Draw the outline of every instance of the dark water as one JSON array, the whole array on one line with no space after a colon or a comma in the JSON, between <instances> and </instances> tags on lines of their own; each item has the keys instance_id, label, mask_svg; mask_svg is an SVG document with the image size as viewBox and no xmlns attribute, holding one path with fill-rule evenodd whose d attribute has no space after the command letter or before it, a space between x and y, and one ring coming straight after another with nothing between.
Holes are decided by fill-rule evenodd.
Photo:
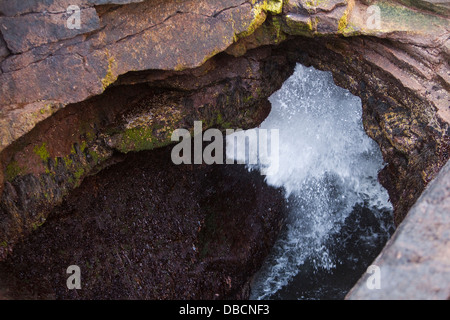
<instances>
[{"instance_id":1,"label":"dark water","mask_svg":"<svg viewBox=\"0 0 450 320\"><path fill-rule=\"evenodd\" d=\"M391 223L391 214L390 210L378 211L363 206L357 205L351 213L345 220L340 232L331 236L325 243L333 256L338 257L335 267L326 269L317 265L313 257L308 257L298 269L297 274L290 280L288 284L265 298L277 300L288 300L305 299L312 300L325 299L330 300L343 299L349 291L382 249L394 228L386 231L383 226ZM280 236L285 237L286 233Z\"/></svg>"}]
</instances>

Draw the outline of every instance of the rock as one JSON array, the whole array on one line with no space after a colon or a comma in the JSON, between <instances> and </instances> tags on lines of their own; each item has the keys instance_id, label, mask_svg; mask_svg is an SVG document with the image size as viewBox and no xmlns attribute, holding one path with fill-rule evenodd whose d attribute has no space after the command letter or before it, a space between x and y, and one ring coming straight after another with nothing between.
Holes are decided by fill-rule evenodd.
<instances>
[{"instance_id":1,"label":"rock","mask_svg":"<svg viewBox=\"0 0 450 320\"><path fill-rule=\"evenodd\" d=\"M176 166L170 160L171 146L153 151L128 155L125 160L86 180L81 187L67 199L64 205L54 211L46 224L15 249L14 254L0 266L0 284L8 298L70 299L248 299L248 287L251 277L260 266L273 245L283 221L285 201L283 192L264 184L264 177L255 171L249 174L243 165L196 165ZM82 290L68 290L66 284L67 277L66 270L69 265L79 265L82 276Z\"/></svg>"},{"instance_id":2,"label":"rock","mask_svg":"<svg viewBox=\"0 0 450 320\"><path fill-rule=\"evenodd\" d=\"M10 53L3 38L0 33L0 61L4 60Z\"/></svg>"},{"instance_id":3,"label":"rock","mask_svg":"<svg viewBox=\"0 0 450 320\"><path fill-rule=\"evenodd\" d=\"M29 14L17 17L0 17L0 24L3 37L12 53L16 54L21 53L42 45L67 39L99 29L99 20L95 8L86 8L79 11L82 18L80 25L80 29L70 29L66 26L66 22L71 15L65 12L61 13L49 13Z\"/></svg>"},{"instance_id":4,"label":"rock","mask_svg":"<svg viewBox=\"0 0 450 320\"><path fill-rule=\"evenodd\" d=\"M434 68L449 68L442 52L431 59L423 52L418 52L416 46L412 45L385 42L375 38L364 38L336 39L331 38L316 40L305 39L291 40L285 50L295 60L307 65L312 65L319 69L331 71L337 84L347 89L361 98L363 106L363 121L366 132L379 144L387 165L380 174L379 179L388 191L395 210L395 223L399 225L424 188L437 174L442 166L448 161L450 146L446 103L448 99L447 89L440 85L440 77L433 72ZM404 68L397 67L401 57L403 65L409 66ZM429 61L426 65L422 63L425 59Z\"/></svg>"},{"instance_id":5,"label":"rock","mask_svg":"<svg viewBox=\"0 0 450 320\"><path fill-rule=\"evenodd\" d=\"M94 174L109 164L114 152L142 151L171 144L171 132L177 128L192 129L194 120L203 120L204 128L217 127L223 130L230 128L249 128L258 125L269 113L270 105L265 98L279 88L295 65L278 53L266 48L261 48L236 59L230 56L218 56L199 68L180 72L154 73L131 75L121 78L120 85L107 89L109 93L62 109L35 128L21 142L2 152L5 173L0 206L2 231L0 237L8 245L0 248L0 255L5 256L16 242L46 220L51 208L60 203L66 195L79 185L87 175ZM57 111L59 107L37 105L33 117L44 117ZM22 114L18 114L14 122L29 121ZM25 218L17 219L18 215Z\"/></svg>"},{"instance_id":6,"label":"rock","mask_svg":"<svg viewBox=\"0 0 450 320\"><path fill-rule=\"evenodd\" d=\"M120 4L126 4L143 2L145 0L57 0L59 1L51 0L42 1L40 0L25 0L18 2L14 0L3 0L0 4L0 11L4 15L9 17L20 16L31 13L53 13L57 12L61 13L66 11L69 6L73 5L81 7L91 7L95 5Z\"/></svg>"},{"instance_id":7,"label":"rock","mask_svg":"<svg viewBox=\"0 0 450 320\"><path fill-rule=\"evenodd\" d=\"M55 24L42 12L25 16L1 17L2 32L7 45L15 52L30 49L21 56L15 55L3 61L0 67L4 73L0 75L0 104L10 110L20 109L24 105L45 101L56 101L65 105L81 101L101 93L122 74L132 71L153 69L168 70L179 70L198 67L211 57L227 48L239 34L250 34L254 27L253 21L262 14L262 5L268 1L260 1L253 6L243 1L226 1L207 2L148 1L138 4L120 6L104 12L99 6L99 27L95 15L94 8L86 8L88 16L92 16L88 24L83 23L83 28L79 30L68 30L63 23ZM4 142L0 148L2 150L22 134L8 128L9 134L4 136L0 140ZM32 24L23 24L23 19L39 22L42 26L34 29ZM21 29L11 28L15 25L21 25ZM94 32L86 39L86 32ZM32 31L40 30L40 35Z\"/></svg>"},{"instance_id":8,"label":"rock","mask_svg":"<svg viewBox=\"0 0 450 320\"><path fill-rule=\"evenodd\" d=\"M422 0L389 2L383 1L322 1L314 3L307 1L161 1L74 1L93 18L87 28L73 34L66 30L50 32L55 26L47 14L63 15L67 2L59 2L63 10L53 0L45 9L40 1L22 1L2 1L0 19L10 27L28 19L44 26L39 29L22 26L18 29L24 40L16 39L12 30L1 28L0 47L0 160L2 167L0 178L0 244L0 260L5 258L16 244L47 218L50 211L78 186L85 177L96 173L114 162L113 153L139 151L167 145L172 131L177 127L191 128L193 120L203 120L207 127L249 127L258 125L271 109L267 99L290 74L296 62L332 72L336 83L362 98L363 120L367 133L379 144L387 165L378 178L388 190L394 207L397 226L401 222L427 185L448 160L450 151L449 66L449 30L447 6L439 2ZM376 23L376 12L380 13L380 25ZM374 4L378 10L368 10Z\"/></svg>"},{"instance_id":9,"label":"rock","mask_svg":"<svg viewBox=\"0 0 450 320\"><path fill-rule=\"evenodd\" d=\"M419 9L423 10L428 11L449 17L450 15L450 5L448 2L441 0L399 0L398 2L408 6L412 6Z\"/></svg>"},{"instance_id":10,"label":"rock","mask_svg":"<svg viewBox=\"0 0 450 320\"><path fill-rule=\"evenodd\" d=\"M306 0L298 0L294 1L289 1L284 7L284 15L286 27L285 31L290 34L297 35L303 35L310 36L314 35L335 34L339 31L339 25L341 18L345 16L348 10L348 4L347 0L319 1L314 2Z\"/></svg>"},{"instance_id":11,"label":"rock","mask_svg":"<svg viewBox=\"0 0 450 320\"><path fill-rule=\"evenodd\" d=\"M351 11L347 13L345 21L342 21L342 32L345 36L363 34L384 37L388 34L392 38L408 42L412 40L411 34L416 34L414 42L426 41L436 38L443 37L449 27L448 17L441 16L419 11L412 5L407 6L399 4L398 2L372 1L366 4L361 2L355 1Z\"/></svg>"},{"instance_id":12,"label":"rock","mask_svg":"<svg viewBox=\"0 0 450 320\"><path fill-rule=\"evenodd\" d=\"M0 102L10 113L29 104L43 104L53 103L65 105L82 101L101 93L122 74L132 70L177 70L197 67L216 54L227 49L236 39L252 37L253 33L265 20L266 13L280 15L282 21L281 28L287 34L308 36L332 34L356 35L365 34L411 42L417 45L435 46L433 41L448 32L448 20L438 16L418 12L398 4L370 2L380 8L382 30L366 28L368 2L350 1L327 1L314 4L307 1L286 2L281 11L281 1L257 1L253 6L243 0L224 3L220 1L209 2L139 1L85 1L79 0L71 4L79 5L90 19L80 30L68 30L61 22L57 24L52 23L54 15L64 15L69 2L52 2L45 6L36 1L24 1L19 5L12 1L3 1L0 10L5 16L0 18L7 29L2 31L7 44L14 53L26 52L10 56L0 64L1 73ZM1 150L20 137L42 119L30 121L23 131L5 127L1 139ZM278 28L277 37L272 42L279 42L282 34ZM126 5L109 8L107 4L122 4ZM279 25L279 19L270 19ZM396 19L400 15L409 19ZM188 29L177 29L181 25ZM37 28L36 22L43 26ZM259 43L267 44L267 40Z\"/></svg>"},{"instance_id":13,"label":"rock","mask_svg":"<svg viewBox=\"0 0 450 320\"><path fill-rule=\"evenodd\" d=\"M441 169L440 175L431 182L412 208L383 251L372 263L380 269L380 289L371 289L365 284L371 280L372 273L365 273L346 298L352 300L370 299L391 300L429 300L433 299L446 300L450 298L450 255L448 243L450 242L450 219L449 215L450 209L450 162Z\"/></svg>"}]
</instances>

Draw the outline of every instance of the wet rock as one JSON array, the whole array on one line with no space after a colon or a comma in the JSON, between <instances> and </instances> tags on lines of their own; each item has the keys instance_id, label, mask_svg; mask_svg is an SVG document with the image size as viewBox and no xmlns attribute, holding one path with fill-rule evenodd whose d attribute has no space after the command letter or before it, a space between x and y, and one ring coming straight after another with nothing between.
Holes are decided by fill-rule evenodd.
<instances>
[{"instance_id":1,"label":"wet rock","mask_svg":"<svg viewBox=\"0 0 450 320\"><path fill-rule=\"evenodd\" d=\"M270 113L270 104L265 98L279 87L295 65L281 55L265 47L241 57L237 60L227 55L220 55L199 68L182 72L164 73L153 72L134 74L121 78L118 85L109 89L108 93L59 110L50 105L34 112L36 118L53 111L53 116L42 122L19 142L10 147L2 153L5 174L0 204L1 224L0 238L8 244L0 249L0 256L5 257L10 248L20 239L31 231L36 224L41 225L46 218L51 208L60 203L64 197L80 184L84 178L111 164L113 154L118 151L124 153L161 147L170 143L173 130L180 128L192 129L194 121L203 121L203 129L214 127L224 130L230 128L240 128L245 129L257 126ZM23 189L29 179L34 181L35 190Z\"/></svg>"},{"instance_id":2,"label":"wet rock","mask_svg":"<svg viewBox=\"0 0 450 320\"><path fill-rule=\"evenodd\" d=\"M75 299L201 299L248 298L249 282L272 246L283 222L285 201L283 192L266 185L259 172L248 172L243 165L174 165L170 159L170 146L153 151L127 155L125 160L86 180L64 203L53 212L47 222L14 250L14 254L1 266L0 285L6 298ZM67 275L66 270L69 265L77 265L81 268L82 290L68 290L66 285Z\"/></svg>"},{"instance_id":3,"label":"wet rock","mask_svg":"<svg viewBox=\"0 0 450 320\"><path fill-rule=\"evenodd\" d=\"M438 173L440 168L449 160L450 143L448 125L450 119L448 115L448 91L445 86L437 85L443 79L432 70L441 69L448 69L448 63L442 50L443 43L436 39L436 49L432 57L414 45L382 40L372 37L358 37L346 39L338 38L321 38L313 39L297 37L279 45L289 58L308 66L312 65L321 70L331 71L336 84L345 88L361 98L363 107L363 121L366 132L379 144L387 165L379 175L380 181L388 191L395 210L395 221L398 226L426 186Z\"/></svg>"}]
</instances>

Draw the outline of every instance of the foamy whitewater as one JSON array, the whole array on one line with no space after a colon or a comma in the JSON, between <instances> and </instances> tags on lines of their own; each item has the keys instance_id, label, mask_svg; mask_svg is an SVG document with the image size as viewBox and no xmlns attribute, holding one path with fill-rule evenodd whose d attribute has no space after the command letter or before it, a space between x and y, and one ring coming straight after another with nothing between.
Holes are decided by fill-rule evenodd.
<instances>
[{"instance_id":1,"label":"foamy whitewater","mask_svg":"<svg viewBox=\"0 0 450 320\"><path fill-rule=\"evenodd\" d=\"M377 174L384 166L380 150L376 143L367 136L363 129L361 101L346 90L335 85L330 73L297 65L294 74L283 84L282 88L271 96L272 111L268 117L261 125L261 129L279 129L279 166L276 174L266 176L266 180L269 185L285 188L289 206L286 228L260 271L255 277L252 288L251 299L268 299L292 281L307 260L313 262L313 270L324 269L331 270L335 268L340 258L333 255L329 239L340 232L345 220L357 204L369 209L373 207L375 213L384 210L391 210L387 192L377 181ZM363 241L369 241L381 235L375 233ZM262 169L257 165L249 165L249 170ZM236 158L231 150L227 150L227 157ZM387 235L389 226L381 226ZM242 153L235 160L244 161ZM239 132L226 138L232 140ZM358 259L357 254L353 259Z\"/></svg>"}]
</instances>

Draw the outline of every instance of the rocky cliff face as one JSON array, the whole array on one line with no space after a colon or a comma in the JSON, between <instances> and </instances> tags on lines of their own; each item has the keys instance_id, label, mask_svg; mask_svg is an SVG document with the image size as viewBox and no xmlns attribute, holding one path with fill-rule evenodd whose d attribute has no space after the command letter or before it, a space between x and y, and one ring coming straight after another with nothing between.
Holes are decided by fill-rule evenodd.
<instances>
[{"instance_id":1,"label":"rocky cliff face","mask_svg":"<svg viewBox=\"0 0 450 320\"><path fill-rule=\"evenodd\" d=\"M169 144L171 132L177 128L192 128L193 120L202 120L205 128L252 127L258 125L271 110L267 99L291 73L296 62L331 71L337 83L362 98L366 132L378 142L388 165L380 174L380 180L387 188L395 208L396 222L400 222L430 180L434 178L450 155L449 58L449 4L426 0L396 1L329 0L319 1L290 0L180 1L86 0L41 2L32 0L22 2L3 0L0 4L0 193L0 260L4 259L18 241L44 223L50 211L86 177L117 161L117 154L152 149ZM73 13L66 11L70 4L80 8L80 29L68 29L67 22Z\"/></svg>"}]
</instances>

